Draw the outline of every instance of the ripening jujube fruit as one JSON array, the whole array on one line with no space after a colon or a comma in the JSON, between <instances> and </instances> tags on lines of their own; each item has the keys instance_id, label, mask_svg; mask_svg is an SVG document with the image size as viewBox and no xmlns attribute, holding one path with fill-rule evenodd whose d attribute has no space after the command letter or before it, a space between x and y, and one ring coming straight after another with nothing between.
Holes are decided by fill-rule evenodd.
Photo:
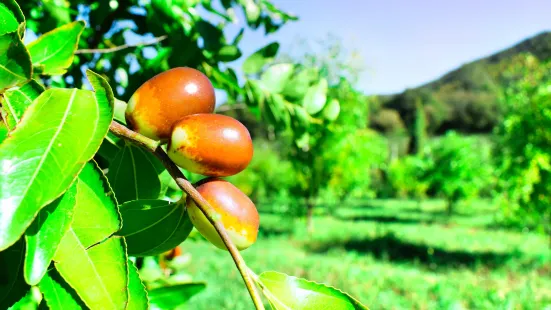
<instances>
[{"instance_id":1,"label":"ripening jujube fruit","mask_svg":"<svg viewBox=\"0 0 551 310\"><path fill-rule=\"evenodd\" d=\"M125 113L127 124L133 130L152 139L166 141L170 136L173 125L184 116L199 113L213 113L215 106L215 96L214 89L208 77L196 69L185 67L176 67L158 74L147 81L139 87L129 100Z\"/></svg>"},{"instance_id":2,"label":"ripening jujube fruit","mask_svg":"<svg viewBox=\"0 0 551 310\"><path fill-rule=\"evenodd\" d=\"M219 114L193 114L185 117L175 124L168 146L168 155L175 164L191 172L208 176L222 177L237 174L247 167L253 157L253 146L249 131L242 123L231 117Z\"/></svg>"},{"instance_id":3,"label":"ripening jujube fruit","mask_svg":"<svg viewBox=\"0 0 551 310\"><path fill-rule=\"evenodd\" d=\"M228 181L216 178L210 178L200 182L196 189L214 209L219 216L221 221L231 240L239 250L243 250L249 247L256 241L259 227L259 214L254 204L249 197ZM208 220L192 199L188 196L186 203L191 221L197 230L210 242L220 249L226 249L225 245L212 224Z\"/></svg>"}]
</instances>

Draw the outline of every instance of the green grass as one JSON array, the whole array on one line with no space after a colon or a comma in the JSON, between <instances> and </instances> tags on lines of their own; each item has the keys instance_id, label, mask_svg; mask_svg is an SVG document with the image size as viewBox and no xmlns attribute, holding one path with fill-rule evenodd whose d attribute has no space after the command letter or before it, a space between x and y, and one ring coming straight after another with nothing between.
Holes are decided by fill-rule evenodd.
<instances>
[{"instance_id":1,"label":"green grass","mask_svg":"<svg viewBox=\"0 0 551 310\"><path fill-rule=\"evenodd\" d=\"M348 292L373 309L540 309L551 306L551 257L546 238L535 234L510 231L492 226L493 207L486 203L460 205L457 214L448 219L442 215L443 205L439 202L428 202L419 207L416 202L398 201L376 201L339 209L333 217L327 215L315 217L315 231L311 237L305 233L303 220L289 220L273 214L261 214L261 235L256 244L242 253L249 266L257 273L268 270L275 270L334 286ZM194 281L207 281L207 289L188 302L189 309L252 309L252 304L229 254L215 248L200 238L184 242L182 247L189 262L179 268L184 277L190 276Z\"/></svg>"}]
</instances>

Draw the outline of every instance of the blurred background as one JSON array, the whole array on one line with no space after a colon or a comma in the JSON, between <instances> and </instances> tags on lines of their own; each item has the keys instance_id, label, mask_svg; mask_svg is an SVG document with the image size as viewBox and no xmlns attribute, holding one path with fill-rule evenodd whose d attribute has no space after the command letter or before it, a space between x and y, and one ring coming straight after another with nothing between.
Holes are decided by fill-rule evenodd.
<instances>
[{"instance_id":1,"label":"blurred background","mask_svg":"<svg viewBox=\"0 0 551 310\"><path fill-rule=\"evenodd\" d=\"M108 78L119 99L126 101L141 84L161 71L180 66L194 67L208 75L217 90L217 112L236 117L249 128L255 144L254 160L245 171L229 179L255 201L261 217L259 241L242 254L254 271L275 270L342 288L373 309L551 309L551 31L551 3L546 1L496 1L211 0L23 0L19 2L27 19L27 42L56 27L80 18L87 22L74 64L65 77L48 80L49 85L85 88L83 71L89 67ZM187 281L207 282L207 288L184 305L191 309L251 309L251 302L229 255L206 242L195 232L181 247L181 255L169 261L145 260L141 273L150 285ZM187 174L196 181L201 177Z\"/></svg>"}]
</instances>

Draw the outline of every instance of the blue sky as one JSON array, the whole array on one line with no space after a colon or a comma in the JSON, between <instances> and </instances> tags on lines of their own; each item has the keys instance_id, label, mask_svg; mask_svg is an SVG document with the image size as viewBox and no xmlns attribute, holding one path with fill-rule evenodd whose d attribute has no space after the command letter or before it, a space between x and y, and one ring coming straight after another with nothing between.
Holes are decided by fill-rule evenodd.
<instances>
[{"instance_id":1,"label":"blue sky","mask_svg":"<svg viewBox=\"0 0 551 310\"><path fill-rule=\"evenodd\" d=\"M244 55L248 55L261 46L275 40L282 44L281 51L287 51L299 37L315 40L325 37L329 32L341 38L344 46L350 49L357 49L365 61L366 70L362 75L357 86L365 92L378 94L398 92L410 87L415 87L436 78L462 64L493 53L543 31L551 30L551 1L537 0L477 0L445 1L427 0L419 1L407 0L272 0L278 7L298 15L300 20L285 26L277 33L265 38L261 32L246 33L241 44Z\"/></svg>"}]
</instances>

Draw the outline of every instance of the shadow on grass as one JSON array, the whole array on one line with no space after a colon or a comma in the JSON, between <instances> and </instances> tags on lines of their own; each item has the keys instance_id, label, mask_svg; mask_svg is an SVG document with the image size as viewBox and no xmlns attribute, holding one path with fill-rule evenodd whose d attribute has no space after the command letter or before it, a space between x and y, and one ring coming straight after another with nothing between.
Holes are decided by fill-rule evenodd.
<instances>
[{"instance_id":1,"label":"shadow on grass","mask_svg":"<svg viewBox=\"0 0 551 310\"><path fill-rule=\"evenodd\" d=\"M429 265L431 268L442 267L472 267L477 266L496 267L504 264L514 258L518 258L521 254L517 252L504 253L488 252L473 252L458 250L446 250L425 245L409 243L401 240L391 233L384 236L372 239L354 240L345 241L338 244L325 243L312 241L304 246L313 253L324 253L333 248L343 248L348 251L360 253L368 253L378 258L394 261L402 262L406 261L411 262L417 262Z\"/></svg>"}]
</instances>

